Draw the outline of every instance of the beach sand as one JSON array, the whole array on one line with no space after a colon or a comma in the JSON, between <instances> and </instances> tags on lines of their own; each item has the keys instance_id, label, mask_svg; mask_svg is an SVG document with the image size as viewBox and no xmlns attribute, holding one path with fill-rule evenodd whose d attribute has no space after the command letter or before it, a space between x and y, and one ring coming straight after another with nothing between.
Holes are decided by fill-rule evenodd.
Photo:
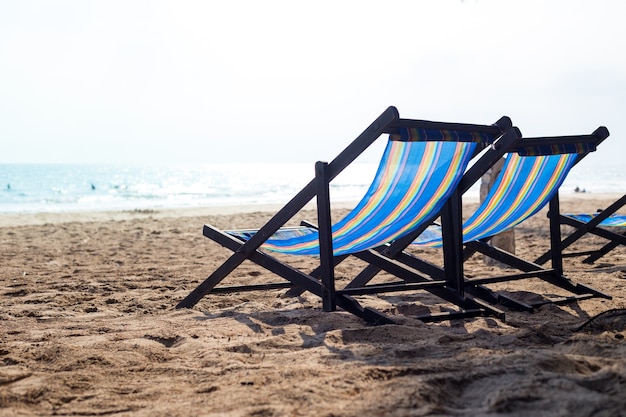
<instances>
[{"instance_id":1,"label":"beach sand","mask_svg":"<svg viewBox=\"0 0 626 417\"><path fill-rule=\"evenodd\" d=\"M574 281L593 286L613 296L612 300L593 298L565 306L545 305L532 314L507 310L506 322L487 317L426 324L409 316L429 310L438 311L448 308L440 300L422 292L363 297L363 303L380 309L398 321L397 325L373 326L344 311L323 313L319 299L306 293L296 298L283 297L284 290L213 295L204 298L194 309L177 310L173 307L231 253L201 235L204 222L225 228L260 226L271 214L271 207L251 207L105 213L0 215L0 416L59 415L160 416L529 416L626 416L626 315L601 316L585 325L589 319L605 311L626 308L626 248L620 247L594 265L583 264L579 258L566 260L566 271ZM532 260L548 248L546 210L516 228L517 254ZM619 197L576 193L561 202L565 211L595 211ZM229 277L228 285L277 280L255 264L245 263ZM503 290L523 296L554 293L554 289L534 280L500 284ZM466 265L468 276L498 275L506 272L473 256ZM361 265L352 260L336 268L340 287ZM309 270L314 264L314 259L295 259L295 265ZM585 238L577 247L598 246L599 238ZM437 251L417 250L417 255L436 260ZM316 219L310 210L298 218Z\"/></svg>"}]
</instances>

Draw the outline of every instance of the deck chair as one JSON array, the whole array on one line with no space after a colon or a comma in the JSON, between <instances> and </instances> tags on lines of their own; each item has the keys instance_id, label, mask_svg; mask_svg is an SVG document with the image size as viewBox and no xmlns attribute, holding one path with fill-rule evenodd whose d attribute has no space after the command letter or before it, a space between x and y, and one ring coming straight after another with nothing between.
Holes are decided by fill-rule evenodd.
<instances>
[{"instance_id":1,"label":"deck chair","mask_svg":"<svg viewBox=\"0 0 626 417\"><path fill-rule=\"evenodd\" d=\"M441 232L435 227L431 227L420 236L407 236L382 249L380 254L401 261L406 265L427 273L432 280L446 280L450 288L456 288L459 293L467 292L488 303L506 305L520 310L533 311L534 307L547 301L530 304L489 290L486 285L501 282L536 277L569 291L575 295L551 300L548 302L561 303L597 296L611 298L606 294L583 285L574 283L564 276L562 255L556 242L560 242L559 228L550 227L552 247L548 258L552 260L552 268L547 269L489 245L490 237L515 226L535 214L548 203L553 210L558 200L558 190L570 169L586 155L594 150L608 135L608 129L601 127L591 135L545 138L526 138L509 150L504 166L492 189L483 202L460 228L460 204L442 215L442 221L458 223L456 251L444 248L444 268L433 265L416 258L404 250L410 245L440 247L444 246ZM463 262L477 251L518 269L521 273L487 278L465 279L463 275ZM365 288L378 271L376 265L370 265L349 284L348 288ZM453 259L446 262L446 250L452 253ZM465 184L461 189L466 190L469 184Z\"/></svg>"},{"instance_id":2,"label":"deck chair","mask_svg":"<svg viewBox=\"0 0 626 417\"><path fill-rule=\"evenodd\" d=\"M492 152L517 140L520 136L508 117L503 117L492 125L482 125L434 122L399 118L398 110L391 106L330 163L320 162L315 164L316 177L262 227L256 230L224 231L210 225L204 225L202 234L234 252L230 257L178 304L177 308L193 307L201 298L210 293L296 287L321 297L324 311L333 311L339 307L373 323L393 323L391 319L379 312L363 306L348 292L336 291L333 267L347 257L356 253L365 253L417 230L425 230L438 214L448 199L456 190L470 161L488 146ZM329 183L361 153L383 134L389 134L389 139L374 180L364 197L348 215L333 225L330 214ZM227 276L245 260L250 260L283 278L282 282L230 287L218 286ZM288 228L282 227L314 197L317 203L317 226L302 228ZM294 255L319 257L319 267L308 273L297 269L271 255L272 251ZM450 297L453 302L457 302L463 309L482 313L491 307L467 299ZM399 272L406 275L407 271L397 271L392 261L381 268L391 273ZM491 309L492 314L502 314L499 309ZM499 155L492 155L493 163ZM483 172L490 168L485 166Z\"/></svg>"},{"instance_id":3,"label":"deck chair","mask_svg":"<svg viewBox=\"0 0 626 417\"><path fill-rule=\"evenodd\" d=\"M605 209L593 214L561 214L557 211L550 210L548 215L555 228L557 223L566 225L576 228L568 236L561 241L560 250L564 257L588 256L582 261L590 265L620 245L626 246L626 231L620 233L605 228L622 228L626 230L626 215L615 214L626 204L626 194L619 199ZM592 234L608 240L608 243L598 249L586 251L568 252L564 252L568 247L587 234ZM534 261L538 264L545 264L550 258L550 253L547 252Z\"/></svg>"}]
</instances>

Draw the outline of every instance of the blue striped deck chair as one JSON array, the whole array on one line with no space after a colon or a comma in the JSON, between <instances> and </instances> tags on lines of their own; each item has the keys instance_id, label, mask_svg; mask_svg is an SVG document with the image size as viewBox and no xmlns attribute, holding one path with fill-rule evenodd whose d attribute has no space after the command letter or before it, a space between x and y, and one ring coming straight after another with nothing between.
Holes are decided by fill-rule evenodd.
<instances>
[{"instance_id":1,"label":"blue striped deck chair","mask_svg":"<svg viewBox=\"0 0 626 417\"><path fill-rule=\"evenodd\" d=\"M446 249L442 231L434 227L413 240L395 248L391 245L383 250L384 255L397 259L414 268L425 272L434 280L448 279L450 286L461 292L467 292L489 303L502 304L522 310L531 311L535 305L515 300L502 294L496 294L487 288L486 284L536 277L569 291L575 295L549 300L555 303L564 303L593 296L610 297L584 285L572 283L564 274L562 255L557 245L548 253L553 265L551 269L542 268L539 264L528 261L489 245L489 239L499 233L514 227L535 214L549 203L552 211L558 199L558 190L571 168L590 152L594 150L608 135L606 128L599 128L591 135L544 138L524 138L519 144L508 151L503 169L484 201L464 223L460 225L460 204L454 209L442 214L440 221L457 222L457 251L451 250L453 258L446 262ZM523 273L496 277L467 279L463 275L463 262L477 251L518 269ZM403 250L410 244L431 247L444 247L444 268L418 260ZM347 286L353 288L363 288L372 278L377 269L369 267ZM559 241L558 230L551 225L551 244Z\"/></svg>"},{"instance_id":2,"label":"blue striped deck chair","mask_svg":"<svg viewBox=\"0 0 626 417\"><path fill-rule=\"evenodd\" d=\"M389 317L370 308L364 307L352 296L335 289L334 266L352 254L366 252L420 229L427 227L457 188L470 161L484 149L504 141L513 142L518 138L508 118L504 117L492 125L482 125L434 122L400 118L395 107L390 107L330 163L320 162L315 163L315 178L260 229L225 231L210 225L204 225L203 235L233 251L232 255L177 305L177 309L193 307L201 298L210 293L296 287L321 297L324 311L333 311L339 307L373 323L393 323ZM331 220L329 184L336 176L377 139L386 134L389 138L374 179L362 200L344 217L334 224ZM252 261L282 278L281 282L253 285L217 286L245 260ZM317 224L299 227L283 227L314 197L317 204ZM301 256L312 256L319 260L319 267L308 273L275 258L273 252ZM461 300L464 308L484 311L484 305Z\"/></svg>"},{"instance_id":3,"label":"blue striped deck chair","mask_svg":"<svg viewBox=\"0 0 626 417\"><path fill-rule=\"evenodd\" d=\"M626 231L620 232L616 232L617 228L622 228L622 230L626 230L626 215L615 213L626 205L626 194L605 209L593 214L562 214L550 211L549 216L552 221L573 227L574 229L570 234L561 241L560 249L564 257L569 257L586 256L582 263L591 264L621 245L626 246ZM609 241L598 249L583 251L576 251L564 252L568 247L589 233ZM545 264L550 258L550 253L547 252L534 261L539 264Z\"/></svg>"}]
</instances>

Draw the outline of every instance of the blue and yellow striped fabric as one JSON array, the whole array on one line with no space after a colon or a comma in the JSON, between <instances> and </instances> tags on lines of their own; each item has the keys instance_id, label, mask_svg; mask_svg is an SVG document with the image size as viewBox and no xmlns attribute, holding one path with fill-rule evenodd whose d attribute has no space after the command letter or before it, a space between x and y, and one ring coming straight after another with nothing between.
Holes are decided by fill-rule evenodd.
<instances>
[{"instance_id":1,"label":"blue and yellow striped fabric","mask_svg":"<svg viewBox=\"0 0 626 417\"><path fill-rule=\"evenodd\" d=\"M483 203L463 225L463 241L467 242L492 236L515 226L536 213L545 206L558 190L577 158L576 154L547 155L543 156L522 156L515 153L508 155L501 173ZM441 236L425 238L421 236L412 243L419 245L439 248L442 244Z\"/></svg>"},{"instance_id":2,"label":"blue and yellow striped fabric","mask_svg":"<svg viewBox=\"0 0 626 417\"><path fill-rule=\"evenodd\" d=\"M616 214L612 214L601 222L600 222L599 226L610 227L626 227L626 215ZM594 214L565 214L565 216L578 220L585 223L589 222L600 213L596 213Z\"/></svg>"},{"instance_id":3,"label":"blue and yellow striped fabric","mask_svg":"<svg viewBox=\"0 0 626 417\"><path fill-rule=\"evenodd\" d=\"M368 191L358 205L332 228L334 254L339 255L351 253L378 246L396 239L413 230L439 210L459 182L476 148L476 142L408 142L389 140L374 180ZM318 233L312 229L301 229L302 235L284 239L272 237L261 247L273 251L301 255L319 255Z\"/></svg>"}]
</instances>

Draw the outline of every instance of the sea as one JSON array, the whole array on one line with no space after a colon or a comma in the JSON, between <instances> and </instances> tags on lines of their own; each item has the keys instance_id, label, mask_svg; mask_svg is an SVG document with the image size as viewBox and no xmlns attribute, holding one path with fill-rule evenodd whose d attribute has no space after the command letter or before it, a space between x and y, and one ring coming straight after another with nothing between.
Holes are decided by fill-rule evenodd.
<instances>
[{"instance_id":1,"label":"sea","mask_svg":"<svg viewBox=\"0 0 626 417\"><path fill-rule=\"evenodd\" d=\"M0 213L22 213L148 210L265 204L284 204L312 179L314 174L313 164L287 163L235 163L229 164L140 166L136 165L95 164L0 164ZM578 192L623 194L626 189L626 170L617 165L591 168L580 166L574 168L561 188L561 194ZM376 163L354 163L330 183L331 201L358 201L364 194L375 174ZM475 193L478 197L478 184L467 193Z\"/></svg>"}]
</instances>

